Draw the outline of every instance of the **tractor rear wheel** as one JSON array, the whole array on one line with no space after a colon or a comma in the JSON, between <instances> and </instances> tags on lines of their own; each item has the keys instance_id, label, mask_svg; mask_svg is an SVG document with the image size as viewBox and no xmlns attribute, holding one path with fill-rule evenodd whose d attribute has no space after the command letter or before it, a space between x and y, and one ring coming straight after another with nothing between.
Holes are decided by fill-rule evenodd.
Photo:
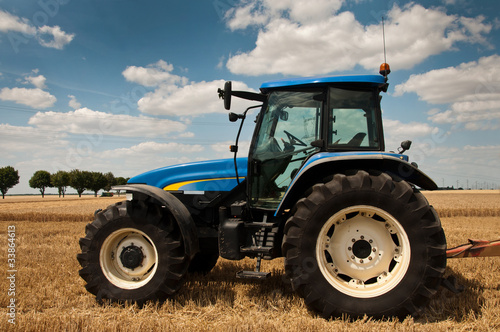
<instances>
[{"instance_id":1,"label":"tractor rear wheel","mask_svg":"<svg viewBox=\"0 0 500 332\"><path fill-rule=\"evenodd\" d=\"M164 299L178 290L187 271L189 261L185 255L183 241L179 228L175 220L166 209L152 202L135 200L117 203L96 214L96 219L86 227L86 236L80 239L80 246L82 251L77 257L82 267L78 274L87 282L86 289L97 297L99 301L106 299L113 301L129 301L141 304L149 300Z\"/></svg>"},{"instance_id":2,"label":"tractor rear wheel","mask_svg":"<svg viewBox=\"0 0 500 332\"><path fill-rule=\"evenodd\" d=\"M385 173L370 174L364 171L357 171L350 175L336 175L329 181L314 186L309 196L298 201L293 215L286 223L282 248L285 259L286 276L291 280L292 286L305 300L306 304L326 317L346 314L354 318L366 315L378 317L417 315L422 311L438 288L446 266L446 241L439 218L422 194L404 181L395 180Z\"/></svg>"}]
</instances>

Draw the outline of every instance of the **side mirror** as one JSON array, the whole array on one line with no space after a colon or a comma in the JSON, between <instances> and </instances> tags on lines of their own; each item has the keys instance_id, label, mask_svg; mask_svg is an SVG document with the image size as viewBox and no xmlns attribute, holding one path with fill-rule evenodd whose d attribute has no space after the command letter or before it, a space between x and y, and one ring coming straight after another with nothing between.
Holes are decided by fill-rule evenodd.
<instances>
[{"instance_id":1,"label":"side mirror","mask_svg":"<svg viewBox=\"0 0 500 332\"><path fill-rule=\"evenodd\" d=\"M239 119L243 119L245 118L245 114L238 114L231 112L229 114L229 121L231 122L235 122Z\"/></svg>"},{"instance_id":2,"label":"side mirror","mask_svg":"<svg viewBox=\"0 0 500 332\"><path fill-rule=\"evenodd\" d=\"M232 82L230 81L226 81L224 86L224 90L220 89L219 87L218 91L219 99L222 98L224 101L224 106L226 110L229 110L231 105L232 84Z\"/></svg>"},{"instance_id":3,"label":"side mirror","mask_svg":"<svg viewBox=\"0 0 500 332\"><path fill-rule=\"evenodd\" d=\"M399 149L398 147L398 152L401 154L410 149L412 142L413 141L407 140L406 140L401 143L401 147Z\"/></svg>"},{"instance_id":4,"label":"side mirror","mask_svg":"<svg viewBox=\"0 0 500 332\"><path fill-rule=\"evenodd\" d=\"M226 110L229 110L231 106L231 98L232 86L232 82L230 81L226 81L224 87L224 106Z\"/></svg>"}]
</instances>

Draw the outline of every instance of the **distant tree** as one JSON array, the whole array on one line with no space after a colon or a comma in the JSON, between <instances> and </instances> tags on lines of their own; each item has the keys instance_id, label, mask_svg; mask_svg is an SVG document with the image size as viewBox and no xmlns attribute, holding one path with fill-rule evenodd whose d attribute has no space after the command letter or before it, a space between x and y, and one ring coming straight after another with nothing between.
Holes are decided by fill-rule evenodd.
<instances>
[{"instance_id":1,"label":"distant tree","mask_svg":"<svg viewBox=\"0 0 500 332\"><path fill-rule=\"evenodd\" d=\"M33 175L29 181L30 188L31 187L39 190L42 196L42 198L44 197L45 189L49 187L51 187L51 176L49 172L44 170L37 170Z\"/></svg>"},{"instance_id":2,"label":"distant tree","mask_svg":"<svg viewBox=\"0 0 500 332\"><path fill-rule=\"evenodd\" d=\"M76 190L80 198L82 196L81 195L85 190L89 188L89 185L91 181L91 177L92 177L91 173L87 171L83 171L76 169L74 169L69 173L70 177L70 186Z\"/></svg>"},{"instance_id":3,"label":"distant tree","mask_svg":"<svg viewBox=\"0 0 500 332\"><path fill-rule=\"evenodd\" d=\"M112 172L109 172L103 175L107 178L107 183L105 187L104 188L105 191L110 191L112 186L114 186L116 184L116 180Z\"/></svg>"},{"instance_id":4,"label":"distant tree","mask_svg":"<svg viewBox=\"0 0 500 332\"><path fill-rule=\"evenodd\" d=\"M113 185L125 185L129 179L130 178L118 177L116 178L115 179L115 184ZM116 190L118 195L120 195L120 190Z\"/></svg>"},{"instance_id":5,"label":"distant tree","mask_svg":"<svg viewBox=\"0 0 500 332\"><path fill-rule=\"evenodd\" d=\"M2 194L2 198L4 199L6 194L8 190L14 186L19 183L19 178L18 171L14 169L14 168L10 166L5 166L7 167L0 168L0 190Z\"/></svg>"},{"instance_id":6,"label":"distant tree","mask_svg":"<svg viewBox=\"0 0 500 332\"><path fill-rule=\"evenodd\" d=\"M59 170L61 171L59 171L51 175L51 183L53 187L57 187L58 189L59 196L60 198L62 193L62 197L64 197L66 189L70 184L70 175L68 172Z\"/></svg>"},{"instance_id":7,"label":"distant tree","mask_svg":"<svg viewBox=\"0 0 500 332\"><path fill-rule=\"evenodd\" d=\"M90 180L87 189L94 191L94 196L97 197L97 192L102 189L107 185L108 181L108 180L104 174L100 172L91 172Z\"/></svg>"}]
</instances>

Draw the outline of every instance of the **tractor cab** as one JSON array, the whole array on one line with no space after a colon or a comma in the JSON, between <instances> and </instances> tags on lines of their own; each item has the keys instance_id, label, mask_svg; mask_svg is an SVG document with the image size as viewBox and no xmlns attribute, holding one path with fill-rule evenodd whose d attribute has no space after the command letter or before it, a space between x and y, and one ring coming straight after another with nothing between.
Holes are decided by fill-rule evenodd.
<instances>
[{"instance_id":1,"label":"tractor cab","mask_svg":"<svg viewBox=\"0 0 500 332\"><path fill-rule=\"evenodd\" d=\"M341 76L307 78L266 82L260 88L262 94L253 94L230 90L231 84L226 84L224 91L220 91L223 97L232 95L264 102L259 114L249 153L247 178L249 199L249 205L254 208L275 210L280 204L295 176L311 156L320 152L375 151L384 151L384 146L379 93L387 89L386 79L382 76L375 75ZM239 116L231 115L232 119L245 117L246 112Z\"/></svg>"}]
</instances>

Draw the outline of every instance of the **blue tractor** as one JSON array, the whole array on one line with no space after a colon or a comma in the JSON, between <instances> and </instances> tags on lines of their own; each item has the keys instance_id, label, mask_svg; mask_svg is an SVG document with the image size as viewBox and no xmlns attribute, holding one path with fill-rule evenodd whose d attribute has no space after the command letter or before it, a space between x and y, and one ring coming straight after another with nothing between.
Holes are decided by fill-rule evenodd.
<instances>
[{"instance_id":1,"label":"blue tractor","mask_svg":"<svg viewBox=\"0 0 500 332\"><path fill-rule=\"evenodd\" d=\"M309 307L328 317L345 314L354 317L366 315L377 317L416 315L423 310L440 285L446 266L446 240L438 215L417 188L436 189L436 184L402 153L410 147L411 141L402 142L399 153L385 151L380 101L382 92L387 92L389 65L383 64L380 75L313 77L273 81L262 84L259 93L232 90L230 81L218 91L226 109L230 110L231 96L252 100L257 104L240 114L229 113L230 121L241 121L236 144L230 147L235 159L207 161L164 167L134 177L118 189L127 191L128 199L96 212L95 220L86 226L86 236L80 239L81 253L77 255L81 266L80 275L86 282L86 289L100 300L143 302L167 298L178 291L187 273L208 273L220 258L239 260L248 257L256 259L255 270L238 272L236 278L265 279L271 274L261 270L261 260L284 257L285 277ZM239 135L248 111L253 108L259 109L248 157L237 158Z\"/></svg>"}]
</instances>

